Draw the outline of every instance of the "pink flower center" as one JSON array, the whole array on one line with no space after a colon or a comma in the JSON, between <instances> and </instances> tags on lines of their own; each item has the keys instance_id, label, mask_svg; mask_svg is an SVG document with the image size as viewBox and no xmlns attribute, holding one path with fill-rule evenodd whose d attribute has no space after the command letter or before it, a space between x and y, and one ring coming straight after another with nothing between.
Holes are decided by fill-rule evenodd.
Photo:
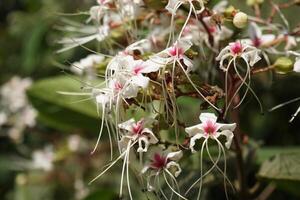
<instances>
[{"instance_id":1,"label":"pink flower center","mask_svg":"<svg viewBox=\"0 0 300 200\"><path fill-rule=\"evenodd\" d=\"M123 89L123 85L119 82L115 82L114 85L114 89L117 91L119 91Z\"/></svg>"},{"instance_id":2,"label":"pink flower center","mask_svg":"<svg viewBox=\"0 0 300 200\"><path fill-rule=\"evenodd\" d=\"M212 26L208 27L209 32L211 33L215 33L216 31L216 27L215 26Z\"/></svg>"},{"instance_id":3,"label":"pink flower center","mask_svg":"<svg viewBox=\"0 0 300 200\"><path fill-rule=\"evenodd\" d=\"M177 44L174 45L174 46L170 48L169 53L171 56L175 56L181 58L184 54L184 50L181 48L177 46Z\"/></svg>"},{"instance_id":4,"label":"pink flower center","mask_svg":"<svg viewBox=\"0 0 300 200\"><path fill-rule=\"evenodd\" d=\"M134 75L137 75L141 73L141 71L145 68L141 65L138 65L134 67L133 70Z\"/></svg>"},{"instance_id":5,"label":"pink flower center","mask_svg":"<svg viewBox=\"0 0 300 200\"><path fill-rule=\"evenodd\" d=\"M252 42L253 46L258 47L260 46L262 42L260 38L256 37L252 40Z\"/></svg>"},{"instance_id":6,"label":"pink flower center","mask_svg":"<svg viewBox=\"0 0 300 200\"><path fill-rule=\"evenodd\" d=\"M241 43L240 42L236 42L230 46L230 49L233 54L237 55L241 53L242 53L243 47Z\"/></svg>"},{"instance_id":7,"label":"pink flower center","mask_svg":"<svg viewBox=\"0 0 300 200\"><path fill-rule=\"evenodd\" d=\"M135 124L133 124L132 129L133 133L139 135L142 133L143 127L143 120L139 121Z\"/></svg>"},{"instance_id":8,"label":"pink flower center","mask_svg":"<svg viewBox=\"0 0 300 200\"><path fill-rule=\"evenodd\" d=\"M212 122L213 121L208 120L205 124L203 128L206 135L211 135L216 134L214 133L218 130L217 129L216 123Z\"/></svg>"},{"instance_id":9,"label":"pink flower center","mask_svg":"<svg viewBox=\"0 0 300 200\"><path fill-rule=\"evenodd\" d=\"M167 158L157 153L155 153L153 160L152 158L152 163L151 161L150 167L154 169L161 169L165 167L167 163Z\"/></svg>"}]
</instances>

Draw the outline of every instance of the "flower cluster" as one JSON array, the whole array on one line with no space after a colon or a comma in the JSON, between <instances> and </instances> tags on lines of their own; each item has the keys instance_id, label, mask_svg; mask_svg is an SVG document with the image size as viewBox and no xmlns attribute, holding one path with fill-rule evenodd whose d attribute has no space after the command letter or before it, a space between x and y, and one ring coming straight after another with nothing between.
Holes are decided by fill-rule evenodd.
<instances>
[{"instance_id":1,"label":"flower cluster","mask_svg":"<svg viewBox=\"0 0 300 200\"><path fill-rule=\"evenodd\" d=\"M26 91L30 86L32 82L29 78L22 79L19 77L14 77L3 85L0 90L0 109L1 107L0 116L0 128L5 131L5 135L12 139L13 141L17 142L21 142L23 138L23 131L28 127L33 127L35 124L36 112L29 103L26 96Z\"/></svg>"},{"instance_id":2,"label":"flower cluster","mask_svg":"<svg viewBox=\"0 0 300 200\"><path fill-rule=\"evenodd\" d=\"M200 182L198 198L200 198L203 179L216 168L224 178L225 192L227 196L226 182L231 183L226 174L226 151L230 149L237 123L228 123L236 119L229 113L241 105L250 92L262 106L260 100L252 88L251 84L252 76L257 73L275 69L277 64L272 64L272 57L278 55L295 56L294 71L299 72L300 54L293 50L297 44L296 34L288 34L275 24L258 20L234 8L226 0L212 6L203 0L170 0L166 3L149 0L145 1L137 0L98 0L96 6L91 7L85 24L77 27L66 24L61 30L73 30L77 36L70 34L59 42L64 45L60 52L79 46L94 53L79 61L72 64L71 70L80 75L87 75L89 79L96 78L100 72L104 81L96 86L88 84L82 89L89 94L97 105L97 109L102 121L99 135L92 153L96 151L103 132L108 132L111 148L117 145L118 155L92 182L100 177L115 165L118 161L123 160L120 189L120 196L123 195L123 183L126 178L129 198L133 199L129 176L129 165L134 165L140 172L141 177L146 179L148 191L159 193L167 200L175 194L181 199L187 199L186 195ZM199 177L183 195L178 184L178 179L182 171L180 164L184 154L190 155L200 152ZM199 99L202 103L199 111L201 124L189 127L185 124L191 124L192 118L182 119L178 101L179 97L191 97ZM83 45L93 40L97 41L102 51L97 53ZM205 171L203 164L205 150L213 166ZM210 154L210 139L217 147L218 153L217 160ZM216 86L220 81L213 82L211 77L206 77L202 74L211 74L223 81L223 85ZM169 192L164 192L159 177L163 177ZM224 168L218 166L223 154ZM162 131L168 132L169 138L163 138ZM269 66L257 69L259 63ZM233 26L228 26L224 21L231 22ZM239 34L243 29L245 34ZM211 108L208 113L205 108ZM135 159L140 161L137 165Z\"/></svg>"}]
</instances>

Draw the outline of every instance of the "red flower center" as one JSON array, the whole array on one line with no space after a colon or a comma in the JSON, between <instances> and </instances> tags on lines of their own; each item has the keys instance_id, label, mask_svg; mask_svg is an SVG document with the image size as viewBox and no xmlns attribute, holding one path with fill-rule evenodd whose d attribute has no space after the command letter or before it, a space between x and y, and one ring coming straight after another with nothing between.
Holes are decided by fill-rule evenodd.
<instances>
[{"instance_id":1,"label":"red flower center","mask_svg":"<svg viewBox=\"0 0 300 200\"><path fill-rule=\"evenodd\" d=\"M151 168L156 169L161 169L165 167L167 163L167 158L157 153L155 153L155 154L150 165Z\"/></svg>"},{"instance_id":2,"label":"red flower center","mask_svg":"<svg viewBox=\"0 0 300 200\"><path fill-rule=\"evenodd\" d=\"M205 134L209 135L213 135L217 130L217 127L215 123L209 120L205 123L205 124L203 128L205 133Z\"/></svg>"},{"instance_id":3,"label":"red flower center","mask_svg":"<svg viewBox=\"0 0 300 200\"><path fill-rule=\"evenodd\" d=\"M216 27L215 26L212 26L208 27L209 32L211 33L215 33L216 31Z\"/></svg>"},{"instance_id":4,"label":"red flower center","mask_svg":"<svg viewBox=\"0 0 300 200\"><path fill-rule=\"evenodd\" d=\"M114 89L117 91L119 91L123 89L123 85L119 82L115 82L114 85Z\"/></svg>"},{"instance_id":5,"label":"red flower center","mask_svg":"<svg viewBox=\"0 0 300 200\"><path fill-rule=\"evenodd\" d=\"M252 40L252 42L253 46L258 47L260 46L262 42L260 38L256 37Z\"/></svg>"},{"instance_id":6,"label":"red flower center","mask_svg":"<svg viewBox=\"0 0 300 200\"><path fill-rule=\"evenodd\" d=\"M134 67L133 71L134 75L137 75L141 73L141 71L145 68L143 67L144 66L138 65Z\"/></svg>"},{"instance_id":7,"label":"red flower center","mask_svg":"<svg viewBox=\"0 0 300 200\"><path fill-rule=\"evenodd\" d=\"M182 57L184 53L184 50L183 49L179 47L175 44L174 46L170 48L169 53L171 56Z\"/></svg>"},{"instance_id":8,"label":"red flower center","mask_svg":"<svg viewBox=\"0 0 300 200\"><path fill-rule=\"evenodd\" d=\"M230 49L232 53L236 55L242 53L243 47L241 43L240 42L236 42L230 46Z\"/></svg>"},{"instance_id":9,"label":"red flower center","mask_svg":"<svg viewBox=\"0 0 300 200\"><path fill-rule=\"evenodd\" d=\"M134 134L140 135L142 133L143 127L143 121L141 121L143 120L139 121L135 124L133 124L132 129Z\"/></svg>"}]
</instances>

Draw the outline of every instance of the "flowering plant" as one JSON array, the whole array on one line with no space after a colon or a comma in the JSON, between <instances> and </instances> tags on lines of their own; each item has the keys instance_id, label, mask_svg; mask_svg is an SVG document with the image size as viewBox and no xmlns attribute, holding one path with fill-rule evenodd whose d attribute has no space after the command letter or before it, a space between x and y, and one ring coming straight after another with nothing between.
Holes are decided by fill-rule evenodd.
<instances>
[{"instance_id":1,"label":"flowering plant","mask_svg":"<svg viewBox=\"0 0 300 200\"><path fill-rule=\"evenodd\" d=\"M232 6L226 1L221 1L214 5L204 0L172 0L166 1L144 0L104 0L91 7L85 24L81 26L66 25L65 30L73 30L58 42L64 46L57 52L63 52L79 46L93 53L85 58L72 64L71 70L83 77L83 92L75 93L64 91L59 92L69 95L86 95L93 99L101 119L100 132L92 153L96 152L103 134L107 134L110 140L111 161L102 172L91 181L92 183L105 174L122 159L120 190L120 197L127 196L123 191L126 184L128 199L134 199L130 181L131 167L137 175L146 189L145 193L154 192L157 198L172 199L174 195L182 199L193 199L193 192L197 192L197 200L204 194L202 188L210 174L217 170L223 179L224 193L227 199L238 196L242 199L251 199L259 192L253 192L246 180L244 151L248 136L241 132L238 116L240 106L253 96L259 104L260 112L264 112L263 103L252 87L252 80L255 75L274 71L280 73L299 72L299 61L300 53L296 50L300 32L296 27L293 31L280 9L295 6L299 1L292 1L288 4L277 4L271 3L273 10L268 19L263 18L260 12L262 1L247 1L254 10L254 16L247 14ZM182 117L179 98L194 98L201 102L201 106L197 110L201 123L196 125L191 116ZM198 154L200 163L196 170L198 175L186 181L179 175L193 169L181 166L181 160L195 158L194 154ZM229 159L237 159L236 174L230 177L227 173ZM101 51L95 51L84 46L91 41L98 43ZM103 83L95 85L91 84L98 76L102 77ZM273 17L278 14L282 21L282 25L275 22ZM205 159L213 163L210 168L208 163L203 164ZM216 150L216 155L212 154L212 148ZM167 132L167 138L162 134ZM295 116L300 112L298 108Z\"/></svg>"}]
</instances>

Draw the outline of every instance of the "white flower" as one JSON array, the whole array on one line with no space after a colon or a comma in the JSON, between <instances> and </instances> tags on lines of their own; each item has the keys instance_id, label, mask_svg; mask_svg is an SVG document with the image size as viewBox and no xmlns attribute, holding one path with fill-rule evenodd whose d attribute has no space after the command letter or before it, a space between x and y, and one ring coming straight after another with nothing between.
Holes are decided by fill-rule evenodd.
<instances>
[{"instance_id":1,"label":"white flower","mask_svg":"<svg viewBox=\"0 0 300 200\"><path fill-rule=\"evenodd\" d=\"M53 169L54 153L51 147L46 147L45 149L41 150L37 150L33 152L33 156L32 167L35 169L41 169L45 171L50 171Z\"/></svg>"},{"instance_id":2,"label":"white flower","mask_svg":"<svg viewBox=\"0 0 300 200\"><path fill-rule=\"evenodd\" d=\"M149 79L145 74L158 71L161 66L150 60L145 61L141 60L134 60L133 56L121 54L113 58L107 67L107 71L108 87L112 88L116 92L120 94L124 98L131 98L136 97L139 90L139 88L145 89L148 87Z\"/></svg>"},{"instance_id":3,"label":"white flower","mask_svg":"<svg viewBox=\"0 0 300 200\"><path fill-rule=\"evenodd\" d=\"M9 110L9 111L14 113L28 105L26 94L26 90L31 86L32 82L32 80L28 78L22 79L18 77L12 77L8 82L3 85L2 86L0 91L1 99L1 104Z\"/></svg>"},{"instance_id":4,"label":"white flower","mask_svg":"<svg viewBox=\"0 0 300 200\"><path fill-rule=\"evenodd\" d=\"M229 60L229 64L232 60L236 61L234 60L239 57L243 59L249 66L252 66L260 60L262 58L258 55L260 54L260 50L253 46L249 45L242 41L236 41L238 42L231 43L223 49L221 51L215 60L220 61L220 68L225 71L227 71L228 67L224 67L224 63L223 65L224 60Z\"/></svg>"},{"instance_id":5,"label":"white flower","mask_svg":"<svg viewBox=\"0 0 300 200\"><path fill-rule=\"evenodd\" d=\"M131 19L135 19L139 14L141 10L141 8L144 4L143 5L143 1L139 0L133 0L135 1L129 0L121 0L117 2L120 10L123 17Z\"/></svg>"},{"instance_id":6,"label":"white flower","mask_svg":"<svg viewBox=\"0 0 300 200\"><path fill-rule=\"evenodd\" d=\"M191 39L189 40L194 44L200 46L205 42L206 45L211 48L214 48L215 51L217 51L219 44L219 42L227 39L231 37L233 33L233 31L222 25L218 26L209 22L211 21L211 17L204 17L203 20L207 27L209 32L209 34L208 35L207 31L203 25L198 22L189 20L192 21L185 28L183 34L183 38ZM209 36L211 35L213 38L213 42L214 42L213 46L209 43L211 42Z\"/></svg>"},{"instance_id":7,"label":"white flower","mask_svg":"<svg viewBox=\"0 0 300 200\"><path fill-rule=\"evenodd\" d=\"M180 164L179 166L178 161L182 158L183 154L181 150L177 151L172 151L166 150L164 151L161 150L154 152L150 159L150 162L142 169L141 173L143 174L147 173L146 178L147 176L147 187L148 191L152 191L154 190L158 191L162 191L161 186L156 180L157 180L158 176L163 175L163 177L167 185L172 191L174 193L181 198L186 200L187 199L178 192L180 191L176 191L172 186L174 184L170 184L168 180L168 176L171 181L177 185L176 177L178 177L182 170L181 169Z\"/></svg>"},{"instance_id":8,"label":"white flower","mask_svg":"<svg viewBox=\"0 0 300 200\"><path fill-rule=\"evenodd\" d=\"M133 43L126 47L126 49L122 52L120 52L126 55L133 55L134 53L134 51L140 51L138 52L142 55L146 52L151 50L151 44L150 40L146 39L142 39L142 40L137 41Z\"/></svg>"},{"instance_id":9,"label":"white flower","mask_svg":"<svg viewBox=\"0 0 300 200\"><path fill-rule=\"evenodd\" d=\"M154 171L155 173L159 172L158 173L165 169L170 169L171 167L175 167L176 169L174 173L174 176L177 177L181 172L182 171L178 163L177 162L182 158L183 154L181 150L174 152L166 152L166 151L158 153L154 153L153 157L151 159L150 163L147 165L142 169L142 173L146 173L149 170Z\"/></svg>"},{"instance_id":10,"label":"white flower","mask_svg":"<svg viewBox=\"0 0 300 200\"><path fill-rule=\"evenodd\" d=\"M30 106L27 106L22 112L21 117L19 118L23 118L19 120L23 120L23 122L26 126L30 127L34 127L36 125L36 121L37 113L35 109Z\"/></svg>"},{"instance_id":11,"label":"white flower","mask_svg":"<svg viewBox=\"0 0 300 200\"><path fill-rule=\"evenodd\" d=\"M250 39L245 39L241 41L245 41L248 44L258 48L259 47L263 47L273 41L276 37L274 34L263 34L262 32L262 28L257 25L256 23L252 22L251 22L249 26L248 32Z\"/></svg>"},{"instance_id":12,"label":"white flower","mask_svg":"<svg viewBox=\"0 0 300 200\"><path fill-rule=\"evenodd\" d=\"M230 148L233 137L233 132L236 127L236 124L227 124L217 123L217 118L215 114L211 113L202 113L199 118L200 118L201 124L200 124L186 128L185 130L191 138L190 141L190 148L192 152L195 152L194 147L196 140L203 138L206 140L210 139L217 140L222 135L226 136L226 141L225 145L228 149Z\"/></svg>"},{"instance_id":13,"label":"white flower","mask_svg":"<svg viewBox=\"0 0 300 200\"><path fill-rule=\"evenodd\" d=\"M186 56L184 54L192 45L192 43L187 39L181 39L177 41L172 46L150 57L150 59L153 63L157 63L159 65L168 65L178 63L181 61L183 61L183 62L187 67L186 71L187 73L195 69L194 68L192 61Z\"/></svg>"},{"instance_id":14,"label":"white flower","mask_svg":"<svg viewBox=\"0 0 300 200\"><path fill-rule=\"evenodd\" d=\"M194 7L192 2L197 2L200 7L200 10L197 10L194 8L195 9L197 14L201 13L204 9L204 5L203 0L169 0L168 5L167 3L166 10L168 10L172 15L176 15L176 13L180 6L184 4L189 3L190 5L190 6Z\"/></svg>"},{"instance_id":15,"label":"white flower","mask_svg":"<svg viewBox=\"0 0 300 200\"><path fill-rule=\"evenodd\" d=\"M134 119L131 119L118 125L119 128L124 132L120 141L119 142L119 146L122 152L126 150L129 141L133 142L138 141L138 146L137 152L147 152L148 148L150 144L155 144L159 141L158 140L154 134L151 129L145 127L145 121L146 120L142 119L141 120L136 122Z\"/></svg>"},{"instance_id":16,"label":"white flower","mask_svg":"<svg viewBox=\"0 0 300 200\"><path fill-rule=\"evenodd\" d=\"M73 63L71 67L71 71L72 71L77 74L82 75L82 74L86 74L90 76L94 76L92 75L96 74L96 66L100 64L106 58L102 55L94 54L91 54L77 62Z\"/></svg>"}]
</instances>

